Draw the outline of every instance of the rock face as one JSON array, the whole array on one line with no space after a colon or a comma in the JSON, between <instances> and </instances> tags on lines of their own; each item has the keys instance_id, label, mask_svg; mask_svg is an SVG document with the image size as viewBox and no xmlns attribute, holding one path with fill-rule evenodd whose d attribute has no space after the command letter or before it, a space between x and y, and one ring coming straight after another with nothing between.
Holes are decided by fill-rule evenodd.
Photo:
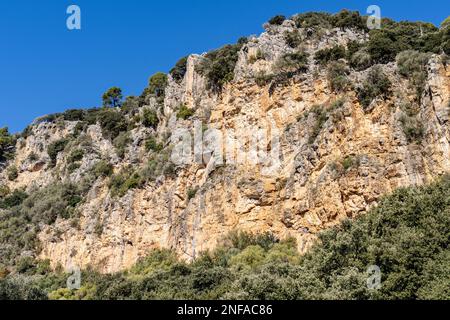
<instances>
[{"instance_id":1,"label":"rock face","mask_svg":"<svg viewBox=\"0 0 450 320\"><path fill-rule=\"evenodd\" d=\"M192 162L177 165L176 177L161 177L139 189L130 190L123 198L112 197L107 179L98 179L92 186L84 202L77 210L82 214L77 228L68 221L58 220L55 225L43 227L40 237L42 248L39 257L68 268L92 266L102 272L114 272L131 266L152 248L174 248L184 259L192 259L203 251L213 249L224 235L235 229L256 232L270 231L282 238L290 236L297 238L300 251L305 252L315 240L318 232L366 212L382 196L399 187L426 183L450 170L449 112L450 90L450 73L439 56L432 56L428 64L428 77L416 117L425 130L421 142L409 142L402 127L403 103L414 99L408 80L399 75L395 63L381 66L393 84L390 97L373 101L369 111L360 105L355 88L339 94L331 91L326 71L311 59L317 50L338 44L345 45L350 41L365 41L366 35L350 31L332 30L320 40L303 40L302 46L311 55L308 73L294 77L283 86L259 85L254 82L258 73L270 71L279 57L294 50L285 44L283 32L293 30L292 22L288 20L281 26L271 26L259 37L252 38L240 51L234 80L225 86L219 95L206 90L206 80L195 69L205 56L193 55L188 59L186 76L179 84L170 78L157 132L160 136L167 132L196 132L207 142L209 137L221 136L224 145L212 152L204 142L204 149L192 154ZM32 127L32 134L18 142L15 164L21 173L15 182L6 182L11 189L36 185L41 187L52 183L58 174L58 167L49 169L46 151L48 144L73 132L75 123L66 122L62 125L43 123ZM92 125L87 131L96 152L84 157L81 167L71 174L62 176L63 180L79 181L80 174L102 157L115 165L115 171L134 163L144 163L148 156L141 143L148 129L139 128L132 131L133 141L123 161L116 156L114 147L102 137L99 125ZM315 139L311 138L318 121L314 113L315 108L327 109L330 105L338 105L328 112ZM176 112L181 103L197 112L188 120L177 119ZM357 89L370 70L360 72L352 71L349 77ZM253 61L258 52L264 52L264 59ZM219 151L223 152L226 161L220 164ZM37 154L37 160L28 160L30 152ZM94 230L99 223L103 226L101 234ZM58 163L62 163L65 155L60 153Z\"/></svg>"}]
</instances>

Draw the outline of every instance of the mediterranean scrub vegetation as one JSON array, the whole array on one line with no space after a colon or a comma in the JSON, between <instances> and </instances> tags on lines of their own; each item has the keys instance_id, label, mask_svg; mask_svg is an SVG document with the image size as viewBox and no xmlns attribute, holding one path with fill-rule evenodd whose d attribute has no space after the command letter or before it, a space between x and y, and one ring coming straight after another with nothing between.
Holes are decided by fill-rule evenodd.
<instances>
[{"instance_id":1,"label":"mediterranean scrub vegetation","mask_svg":"<svg viewBox=\"0 0 450 320\"><path fill-rule=\"evenodd\" d=\"M66 275L60 271L51 272L45 261L21 261L20 268L9 274L12 270L4 269L3 278L0 282L0 297L6 299L236 299L448 299L450 295L450 250L448 246L450 242L450 177L444 176L433 185L401 189L382 199L378 207L354 221L345 221L342 225L320 234L318 243L304 257L298 254L296 241L292 239L280 240L268 233L259 235L237 232L229 234L214 251L203 253L190 263L179 260L173 252L166 250L153 251L129 270L112 275L101 275L91 270L85 270L82 275L82 287L78 290L65 289ZM368 266L377 265L381 271L381 288L377 290L367 289ZM24 237L25 233L8 232L9 236ZM14 228L4 223L6 217L2 217L2 228Z\"/></svg>"}]
</instances>

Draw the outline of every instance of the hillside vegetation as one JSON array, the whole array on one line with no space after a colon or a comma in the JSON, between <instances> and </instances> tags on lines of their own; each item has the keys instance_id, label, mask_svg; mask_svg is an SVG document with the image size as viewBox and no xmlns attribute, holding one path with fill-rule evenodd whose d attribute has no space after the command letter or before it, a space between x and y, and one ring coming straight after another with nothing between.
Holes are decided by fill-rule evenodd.
<instances>
[{"instance_id":1,"label":"hillside vegetation","mask_svg":"<svg viewBox=\"0 0 450 320\"><path fill-rule=\"evenodd\" d=\"M445 176L431 186L404 188L383 199L379 206L355 221L345 221L341 226L322 233L318 244L305 256L299 256L295 240L289 239L280 241L270 234L253 235L237 232L230 234L216 250L204 253L190 264L178 260L175 253L168 250L153 251L128 271L110 275L101 275L91 270L85 270L82 274L82 287L78 290L69 290L65 286L68 275L61 272L52 273L45 261L29 261L21 266L18 274L9 276L3 273L0 282L0 299L231 299L450 299L450 176ZM381 290L369 290L367 284L367 267L377 265L382 271Z\"/></svg>"}]
</instances>

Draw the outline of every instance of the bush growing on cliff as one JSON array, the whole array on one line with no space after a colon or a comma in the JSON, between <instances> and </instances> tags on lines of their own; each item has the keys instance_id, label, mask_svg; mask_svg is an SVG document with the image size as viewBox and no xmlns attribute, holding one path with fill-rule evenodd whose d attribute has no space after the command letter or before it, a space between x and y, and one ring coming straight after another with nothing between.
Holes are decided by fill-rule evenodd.
<instances>
[{"instance_id":1,"label":"bush growing on cliff","mask_svg":"<svg viewBox=\"0 0 450 320\"><path fill-rule=\"evenodd\" d=\"M387 98L390 94L391 83L388 77L384 73L381 67L374 67L368 74L366 79L363 83L362 87L358 91L358 97L360 102L364 109L366 109L370 106L374 99L378 97Z\"/></svg>"},{"instance_id":2,"label":"bush growing on cliff","mask_svg":"<svg viewBox=\"0 0 450 320\"><path fill-rule=\"evenodd\" d=\"M165 90L168 84L168 79L166 74L161 72L159 72L150 77L149 81L149 85L148 89L150 94L154 94L157 97L163 97L165 94Z\"/></svg>"},{"instance_id":3,"label":"bush growing on cliff","mask_svg":"<svg viewBox=\"0 0 450 320\"><path fill-rule=\"evenodd\" d=\"M344 62L336 61L330 63L327 69L327 76L328 82L332 90L336 92L342 92L346 90L350 85L350 81L348 76L351 72Z\"/></svg>"},{"instance_id":4,"label":"bush growing on cliff","mask_svg":"<svg viewBox=\"0 0 450 320\"><path fill-rule=\"evenodd\" d=\"M96 118L100 124L104 138L109 139L112 141L122 132L127 131L128 126L128 122L124 115L120 112L116 110L107 109L103 109L96 114Z\"/></svg>"},{"instance_id":5,"label":"bush growing on cliff","mask_svg":"<svg viewBox=\"0 0 450 320\"><path fill-rule=\"evenodd\" d=\"M9 181L15 181L18 177L19 173L17 167L13 165L14 166L10 166L7 170L7 176Z\"/></svg>"},{"instance_id":6,"label":"bush growing on cliff","mask_svg":"<svg viewBox=\"0 0 450 320\"><path fill-rule=\"evenodd\" d=\"M187 65L188 57L182 57L171 70L170 73L172 77L175 81L179 83L180 82L183 80L185 75L187 71Z\"/></svg>"},{"instance_id":7,"label":"bush growing on cliff","mask_svg":"<svg viewBox=\"0 0 450 320\"><path fill-rule=\"evenodd\" d=\"M63 138L52 143L48 146L47 151L51 161L50 164L53 168L56 165L58 154L62 152L66 147L69 142L69 140L65 138Z\"/></svg>"},{"instance_id":8,"label":"bush growing on cliff","mask_svg":"<svg viewBox=\"0 0 450 320\"><path fill-rule=\"evenodd\" d=\"M298 52L283 54L275 64L275 72L280 73L293 75L294 74L306 72L308 69L308 54L303 51L296 51Z\"/></svg>"},{"instance_id":9,"label":"bush growing on cliff","mask_svg":"<svg viewBox=\"0 0 450 320\"><path fill-rule=\"evenodd\" d=\"M234 71L238 58L238 54L243 45L242 42L234 45L227 45L217 50L212 51L207 54L204 59L197 68L197 72L205 76L207 80L207 88L217 93L221 92L224 85L234 79Z\"/></svg>"},{"instance_id":10,"label":"bush growing on cliff","mask_svg":"<svg viewBox=\"0 0 450 320\"><path fill-rule=\"evenodd\" d=\"M177 119L187 120L195 114L195 111L192 109L188 108L185 104L181 104L177 113Z\"/></svg>"},{"instance_id":11,"label":"bush growing on cliff","mask_svg":"<svg viewBox=\"0 0 450 320\"><path fill-rule=\"evenodd\" d=\"M268 23L271 25L282 25L286 18L284 15L277 15L269 19Z\"/></svg>"},{"instance_id":12,"label":"bush growing on cliff","mask_svg":"<svg viewBox=\"0 0 450 320\"><path fill-rule=\"evenodd\" d=\"M409 80L411 86L416 92L417 100L420 104L422 95L425 89L425 86L428 75L427 69L427 65L430 58L430 54L417 52L417 51L408 50L398 54L397 59L397 64L399 73L403 76Z\"/></svg>"},{"instance_id":13,"label":"bush growing on cliff","mask_svg":"<svg viewBox=\"0 0 450 320\"><path fill-rule=\"evenodd\" d=\"M340 59L342 59L346 57L346 49L342 46L338 45L330 48L320 50L316 52L315 57L316 62L322 65L326 65L327 64L331 61L336 61Z\"/></svg>"}]
</instances>

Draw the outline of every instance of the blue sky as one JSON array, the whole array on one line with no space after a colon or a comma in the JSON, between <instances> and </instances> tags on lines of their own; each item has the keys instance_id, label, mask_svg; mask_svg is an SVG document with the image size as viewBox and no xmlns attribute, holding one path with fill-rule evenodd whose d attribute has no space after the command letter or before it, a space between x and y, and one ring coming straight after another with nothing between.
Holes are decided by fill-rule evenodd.
<instances>
[{"instance_id":1,"label":"blue sky","mask_svg":"<svg viewBox=\"0 0 450 320\"><path fill-rule=\"evenodd\" d=\"M343 0L339 1L321 0L191 0L187 1L169 0L162 1L140 0L15 0L0 2L0 127L8 126L12 132L19 132L34 119L39 116L72 108L85 108L101 105L101 94L111 86L120 86L126 95L139 95L146 85L149 76L158 71L168 72L179 58L190 53L201 53L235 41L241 36L261 33L263 23L276 14L290 15L307 11L321 11L336 12L343 8L358 10L364 13L369 5L376 4L382 8L382 15L397 20L419 20L440 24L450 13L448 0L407 1L377 0ZM82 31L69 31L66 27L66 8L73 3L82 9Z\"/></svg>"}]
</instances>

